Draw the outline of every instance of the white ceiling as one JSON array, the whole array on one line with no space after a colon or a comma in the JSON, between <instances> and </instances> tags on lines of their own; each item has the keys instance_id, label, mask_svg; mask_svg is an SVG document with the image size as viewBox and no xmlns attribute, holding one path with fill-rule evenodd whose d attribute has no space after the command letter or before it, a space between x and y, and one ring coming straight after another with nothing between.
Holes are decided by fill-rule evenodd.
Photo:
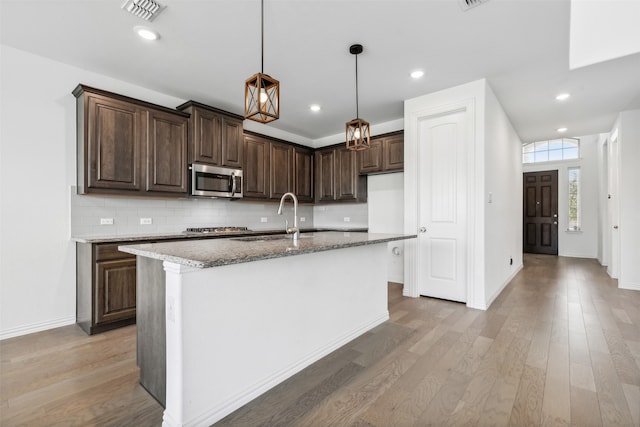
<instances>
[{"instance_id":1,"label":"white ceiling","mask_svg":"<svg viewBox=\"0 0 640 427\"><path fill-rule=\"evenodd\" d=\"M314 140L343 132L345 122L355 118L355 63L347 48L354 43L362 43L365 50L359 57L360 117L374 124L403 118L403 100L486 77L524 142L558 137L555 128L566 126L570 137L609 131L619 111L640 107L640 53L569 71L570 0L492 0L465 12L456 0L373 1L365 0L265 0L265 55L264 72L281 81L281 117L269 126ZM116 78L186 100L191 99L242 115L244 80L260 70L260 0L163 0L167 8L150 24L121 10L122 0L1 0L1 40L4 44ZM162 35L157 42L144 42L131 29L137 25L149 25ZM423 69L426 75L417 82L408 77L413 69ZM571 92L571 99L559 104L554 98L557 92ZM308 107L315 102L322 106L321 113L311 113Z\"/></svg>"}]
</instances>

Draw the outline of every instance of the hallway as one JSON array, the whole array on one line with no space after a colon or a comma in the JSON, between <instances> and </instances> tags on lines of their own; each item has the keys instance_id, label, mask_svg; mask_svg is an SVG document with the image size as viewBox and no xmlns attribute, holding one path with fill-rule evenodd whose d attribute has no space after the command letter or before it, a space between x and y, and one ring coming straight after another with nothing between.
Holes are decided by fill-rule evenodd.
<instances>
[{"instance_id":1,"label":"hallway","mask_svg":"<svg viewBox=\"0 0 640 427\"><path fill-rule=\"evenodd\" d=\"M596 260L525 254L525 267L486 312L470 309L461 304L435 299L402 297L401 285L389 284L390 321L346 345L228 416L218 425L239 426L354 426L495 425L499 426L571 425L640 426L640 292L619 290ZM0 419L1 426L89 425L104 426L156 426L161 424L162 409L137 383L137 369L135 365L135 326L88 337L75 325L3 341L0 345L1 364Z\"/></svg>"}]
</instances>

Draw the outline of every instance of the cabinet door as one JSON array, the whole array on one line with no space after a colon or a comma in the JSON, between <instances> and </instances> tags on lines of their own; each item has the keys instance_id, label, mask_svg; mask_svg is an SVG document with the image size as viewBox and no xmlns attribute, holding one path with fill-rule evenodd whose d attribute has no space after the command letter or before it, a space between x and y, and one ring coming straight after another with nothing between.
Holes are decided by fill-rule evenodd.
<instances>
[{"instance_id":1,"label":"cabinet door","mask_svg":"<svg viewBox=\"0 0 640 427\"><path fill-rule=\"evenodd\" d=\"M259 198L263 199L269 197L269 141L264 139L252 136L245 136L244 143L243 177L244 185L243 192L245 198Z\"/></svg>"},{"instance_id":2,"label":"cabinet door","mask_svg":"<svg viewBox=\"0 0 640 427\"><path fill-rule=\"evenodd\" d=\"M315 154L315 178L316 185L315 198L316 202L331 201L335 200L335 154L336 150L330 149L331 150L317 151Z\"/></svg>"},{"instance_id":3,"label":"cabinet door","mask_svg":"<svg viewBox=\"0 0 640 427\"><path fill-rule=\"evenodd\" d=\"M358 152L359 160L359 173L364 174L381 171L383 167L383 154L382 139L375 139L371 141L370 149L363 150Z\"/></svg>"},{"instance_id":4,"label":"cabinet door","mask_svg":"<svg viewBox=\"0 0 640 427\"><path fill-rule=\"evenodd\" d=\"M220 165L222 160L222 146L223 120L221 116L212 112L199 108L194 108L191 119L193 123L192 148L192 161L205 163L215 165Z\"/></svg>"},{"instance_id":5,"label":"cabinet door","mask_svg":"<svg viewBox=\"0 0 640 427\"><path fill-rule=\"evenodd\" d=\"M292 175L294 163L294 150L292 146L274 142L270 142L270 162L269 166L270 174L270 198L275 199L280 199L285 193L293 191L293 186Z\"/></svg>"},{"instance_id":6,"label":"cabinet door","mask_svg":"<svg viewBox=\"0 0 640 427\"><path fill-rule=\"evenodd\" d=\"M300 201L313 202L313 155L311 151L302 149L295 147L294 168L293 172L294 182L294 192Z\"/></svg>"},{"instance_id":7,"label":"cabinet door","mask_svg":"<svg viewBox=\"0 0 640 427\"><path fill-rule=\"evenodd\" d=\"M403 170L404 166L404 135L399 135L387 138L386 138L383 145L384 151L384 164L383 166L384 170Z\"/></svg>"},{"instance_id":8,"label":"cabinet door","mask_svg":"<svg viewBox=\"0 0 640 427\"><path fill-rule=\"evenodd\" d=\"M141 152L140 142L144 136L146 126L143 122L139 107L131 104L98 96L88 96L88 117L87 121L89 128L87 145L89 166L87 184L88 188L96 188L130 190L141 190L140 182Z\"/></svg>"},{"instance_id":9,"label":"cabinet door","mask_svg":"<svg viewBox=\"0 0 640 427\"><path fill-rule=\"evenodd\" d=\"M135 318L136 312L136 259L125 259L104 261L96 263L96 278L94 282L96 287L94 294L94 308L95 312L94 316L96 324L107 323L130 318Z\"/></svg>"},{"instance_id":10,"label":"cabinet door","mask_svg":"<svg viewBox=\"0 0 640 427\"><path fill-rule=\"evenodd\" d=\"M154 191L180 193L187 193L187 131L188 121L186 117L178 116L159 111L149 110L149 133L147 153L148 157L147 170L147 191Z\"/></svg>"},{"instance_id":11,"label":"cabinet door","mask_svg":"<svg viewBox=\"0 0 640 427\"><path fill-rule=\"evenodd\" d=\"M358 196L357 180L358 176L356 166L357 168L357 152L343 148L339 149L336 149L335 183L336 189L336 200L356 200Z\"/></svg>"},{"instance_id":12,"label":"cabinet door","mask_svg":"<svg viewBox=\"0 0 640 427\"><path fill-rule=\"evenodd\" d=\"M242 168L243 139L243 130L241 121L230 118L224 117L222 121L222 165L224 166Z\"/></svg>"}]
</instances>

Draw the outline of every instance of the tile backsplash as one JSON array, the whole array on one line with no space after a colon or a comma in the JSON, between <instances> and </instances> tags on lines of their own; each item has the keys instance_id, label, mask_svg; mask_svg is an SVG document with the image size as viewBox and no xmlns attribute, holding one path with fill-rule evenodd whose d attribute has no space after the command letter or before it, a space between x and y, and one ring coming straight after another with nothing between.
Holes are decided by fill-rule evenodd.
<instances>
[{"instance_id":1,"label":"tile backsplash","mask_svg":"<svg viewBox=\"0 0 640 427\"><path fill-rule=\"evenodd\" d=\"M292 222L293 209L291 201L287 200L283 215L277 215L278 204L274 202L265 203L242 201L234 201L226 199L157 199L127 198L79 195L74 185L70 189L71 237L111 236L181 232L188 227L243 226L253 230L284 229L285 218ZM314 223L314 206L300 204L298 210L300 228L310 228L318 225ZM140 225L141 218L151 218L151 224ZM113 224L101 225L101 219L113 219Z\"/></svg>"}]
</instances>

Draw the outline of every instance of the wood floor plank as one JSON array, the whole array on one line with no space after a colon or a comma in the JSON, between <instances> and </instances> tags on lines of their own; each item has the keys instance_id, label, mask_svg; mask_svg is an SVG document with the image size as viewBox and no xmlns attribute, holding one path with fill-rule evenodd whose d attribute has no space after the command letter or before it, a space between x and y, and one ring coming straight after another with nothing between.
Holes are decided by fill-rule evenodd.
<instances>
[{"instance_id":1,"label":"wood floor plank","mask_svg":"<svg viewBox=\"0 0 640 427\"><path fill-rule=\"evenodd\" d=\"M603 425L599 408L597 395L596 392L576 387L571 387L571 424L574 426L581 426L598 427Z\"/></svg>"},{"instance_id":2,"label":"wood floor plank","mask_svg":"<svg viewBox=\"0 0 640 427\"><path fill-rule=\"evenodd\" d=\"M640 387L634 385L626 384L622 384L624 394L625 394L632 418L635 426L640 426Z\"/></svg>"},{"instance_id":3,"label":"wood floor plank","mask_svg":"<svg viewBox=\"0 0 640 427\"><path fill-rule=\"evenodd\" d=\"M622 383L630 384L640 386L640 369L637 364L634 357L628 348L619 330L614 331L609 331L605 336L609 349L610 354L617 373Z\"/></svg>"},{"instance_id":4,"label":"wood floor plank","mask_svg":"<svg viewBox=\"0 0 640 427\"><path fill-rule=\"evenodd\" d=\"M571 420L570 405L570 380L569 345L558 342L550 345L547 373L545 381L544 395L542 409L542 425L569 425Z\"/></svg>"},{"instance_id":5,"label":"wood floor plank","mask_svg":"<svg viewBox=\"0 0 640 427\"><path fill-rule=\"evenodd\" d=\"M622 385L620 382L610 355L605 353L591 352L592 365L602 420L605 426L628 426L633 424L633 420L628 406Z\"/></svg>"},{"instance_id":6,"label":"wood floor plank","mask_svg":"<svg viewBox=\"0 0 640 427\"><path fill-rule=\"evenodd\" d=\"M534 426L539 425L541 418L542 405L544 393L545 375L546 370L528 365L525 365L514 403L512 409L508 425L513 427L526 426Z\"/></svg>"}]
</instances>

